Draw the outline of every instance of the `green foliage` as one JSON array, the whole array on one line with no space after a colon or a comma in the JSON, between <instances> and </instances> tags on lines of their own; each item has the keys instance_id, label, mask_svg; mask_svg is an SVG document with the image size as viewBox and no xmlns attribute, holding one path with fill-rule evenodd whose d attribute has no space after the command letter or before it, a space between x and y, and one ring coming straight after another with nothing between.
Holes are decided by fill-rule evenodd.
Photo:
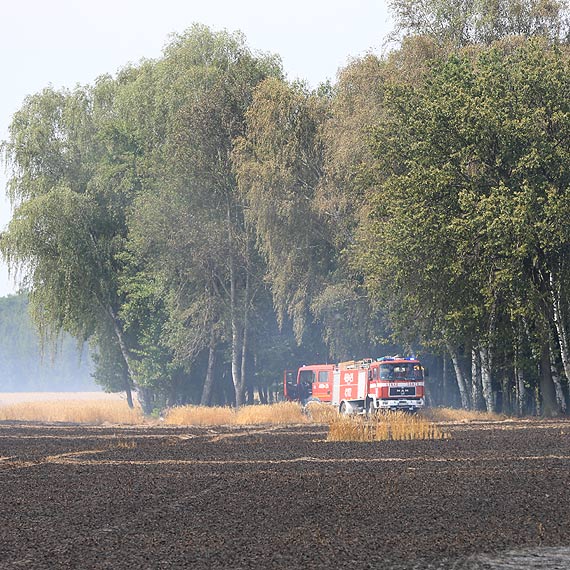
<instances>
[{"instance_id":1,"label":"green foliage","mask_svg":"<svg viewBox=\"0 0 570 570\"><path fill-rule=\"evenodd\" d=\"M391 321L399 337L414 330L425 342L444 341L498 345L520 318L534 323L538 342L548 342L553 327L550 284L561 278L559 270L570 244L564 219L557 216L567 207L569 179L565 165L568 161L567 133L570 126L569 100L570 74L568 55L560 48L553 48L541 40L517 41L493 45L490 49L454 55L440 63L419 86L393 85L385 97L390 119L374 130L374 147L379 169L385 177L369 195L371 214L360 230L358 265L365 274L372 297L390 307Z\"/></svg>"},{"instance_id":2,"label":"green foliage","mask_svg":"<svg viewBox=\"0 0 570 570\"><path fill-rule=\"evenodd\" d=\"M46 340L65 331L92 344L96 380L110 390L135 388L148 413L162 405L190 401L242 402L246 390L278 386L282 369L306 362L341 360L376 354L388 339L407 350L420 346L451 354L464 402L477 403L480 382L488 407L498 394L512 407L510 392L540 386L543 409L552 408L551 376L561 365L570 377L570 346L567 340L570 233L565 218L569 208L570 58L559 42L567 34L566 3L555 1L391 1L404 42L384 59L368 54L340 70L337 82L312 91L302 83L285 82L278 57L252 52L240 33L214 32L199 24L172 38L161 58L129 67L72 91L47 89L28 98L14 118L4 150L12 174L8 187L16 213L0 243L2 253L30 293L32 314Z\"/></svg>"},{"instance_id":3,"label":"green foliage","mask_svg":"<svg viewBox=\"0 0 570 570\"><path fill-rule=\"evenodd\" d=\"M259 245L268 262L268 272L280 325L287 315L293 319L297 339L302 340L310 300L322 286L324 277L329 270L333 255L326 238L327 229L325 221L315 210L313 204L316 188L322 172L322 144L318 136L318 127L326 112L326 101L311 93L302 85L290 85L278 79L269 79L259 86L247 114L247 135L237 143L236 158L240 188L250 206L247 210L248 221L256 229Z\"/></svg>"},{"instance_id":4,"label":"green foliage","mask_svg":"<svg viewBox=\"0 0 570 570\"><path fill-rule=\"evenodd\" d=\"M396 21L396 34L407 35L430 35L456 48L472 44L488 44L507 36L537 36L546 37L552 40L567 39L569 31L568 6L566 0L391 0L389 4Z\"/></svg>"}]
</instances>

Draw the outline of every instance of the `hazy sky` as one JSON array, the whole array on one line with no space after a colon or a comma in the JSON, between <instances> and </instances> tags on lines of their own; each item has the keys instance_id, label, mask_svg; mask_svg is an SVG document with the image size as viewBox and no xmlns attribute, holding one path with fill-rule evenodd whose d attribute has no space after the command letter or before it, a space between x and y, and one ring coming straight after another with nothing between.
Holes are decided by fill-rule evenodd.
<instances>
[{"instance_id":1,"label":"hazy sky","mask_svg":"<svg viewBox=\"0 0 570 570\"><path fill-rule=\"evenodd\" d=\"M3 4L0 26L0 66L4 80L0 93L0 139L5 140L12 114L19 109L26 95L34 93L49 85L59 88L91 83L101 73L114 73L129 62L136 63L142 58L158 58L170 34L183 31L195 22L203 23L216 30L243 31L252 49L280 54L288 79L303 78L314 86L327 79L334 79L338 68L344 66L349 59L370 51L381 53L391 25L385 0L292 0L275 2L259 0L19 0ZM6 178L2 168L0 172L0 229L4 228L12 215L4 191ZM8 280L6 267L0 266L0 296L14 291L14 284Z\"/></svg>"}]
</instances>

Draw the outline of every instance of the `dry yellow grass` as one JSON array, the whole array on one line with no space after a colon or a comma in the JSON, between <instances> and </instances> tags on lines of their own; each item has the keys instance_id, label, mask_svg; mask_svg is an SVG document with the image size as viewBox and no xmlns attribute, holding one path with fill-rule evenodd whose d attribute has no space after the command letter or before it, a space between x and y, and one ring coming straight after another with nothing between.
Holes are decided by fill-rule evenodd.
<instances>
[{"instance_id":1,"label":"dry yellow grass","mask_svg":"<svg viewBox=\"0 0 570 570\"><path fill-rule=\"evenodd\" d=\"M327 441L374 441L375 435L373 423L363 416L353 416L339 415L329 422L329 432L327 436Z\"/></svg>"},{"instance_id":2,"label":"dry yellow grass","mask_svg":"<svg viewBox=\"0 0 570 570\"><path fill-rule=\"evenodd\" d=\"M165 423L169 425L193 425L197 426L238 425L242 426L263 424L278 425L304 423L330 424L328 440L347 440L366 441L388 439L436 439L444 436L433 422L464 422L482 420L503 420L505 416L445 408L426 409L416 416L401 413L381 414L371 420L360 417L341 417L333 405L312 402L304 412L300 404L289 402L268 405L245 406L236 411L229 407L184 406L172 408L165 413ZM125 401L118 394L46 393L22 394L0 394L0 420L62 422L93 424L107 423L133 425L147 422L138 406L133 410L129 409Z\"/></svg>"},{"instance_id":3,"label":"dry yellow grass","mask_svg":"<svg viewBox=\"0 0 570 570\"><path fill-rule=\"evenodd\" d=\"M63 422L97 424L111 423L116 424L139 424L144 422L144 416L139 408L130 409L125 401L117 400L105 400L57 400L28 402L21 402L0 406L0 420L40 421L51 422Z\"/></svg>"},{"instance_id":4,"label":"dry yellow grass","mask_svg":"<svg viewBox=\"0 0 570 570\"><path fill-rule=\"evenodd\" d=\"M245 406L241 408L236 412L234 422L237 425L271 424L276 425L283 424L304 423L308 421L307 416L303 414L303 411L300 405L293 402L282 402L277 404L267 405Z\"/></svg>"},{"instance_id":5,"label":"dry yellow grass","mask_svg":"<svg viewBox=\"0 0 570 570\"><path fill-rule=\"evenodd\" d=\"M436 407L434 408L426 408L421 411L421 416L432 421L441 422L460 422L483 421L501 421L506 419L506 415L485 412L451 408Z\"/></svg>"},{"instance_id":6,"label":"dry yellow grass","mask_svg":"<svg viewBox=\"0 0 570 570\"><path fill-rule=\"evenodd\" d=\"M172 408L165 414L165 423L171 425L239 425L243 426L250 425L269 424L273 425L282 424L303 423L307 421L307 417L303 413L302 409L298 404L289 402L276 403L278 404L266 405L244 406L236 411L228 407L183 406Z\"/></svg>"},{"instance_id":7,"label":"dry yellow grass","mask_svg":"<svg viewBox=\"0 0 570 570\"><path fill-rule=\"evenodd\" d=\"M109 423L118 424L144 424L145 419L139 407L132 410L128 408L126 402L116 395L100 393L87 394L45 393L24 393L20 394L0 394L0 420L60 422L95 424ZM229 407L209 407L189 405L169 409L165 415L165 423L171 425L193 425L197 426L220 425L243 425L303 423L309 421L301 407L297 403L285 402L271 405L244 406L237 412Z\"/></svg>"},{"instance_id":8,"label":"dry yellow grass","mask_svg":"<svg viewBox=\"0 0 570 570\"><path fill-rule=\"evenodd\" d=\"M228 407L210 407L191 405L187 405L170 408L166 413L164 419L164 423L171 425L191 425L195 426L214 425L228 425L233 423L234 411Z\"/></svg>"},{"instance_id":9,"label":"dry yellow grass","mask_svg":"<svg viewBox=\"0 0 570 570\"><path fill-rule=\"evenodd\" d=\"M344 416L340 415L329 423L328 441L372 441L395 440L423 440L444 439L449 436L440 430L435 424L417 415L413 415L402 412L387 412L375 414L372 418L361 416Z\"/></svg>"},{"instance_id":10,"label":"dry yellow grass","mask_svg":"<svg viewBox=\"0 0 570 570\"><path fill-rule=\"evenodd\" d=\"M322 424L327 424L336 419L339 414L337 407L329 404L316 402L311 402L306 407L306 412L309 418L313 423Z\"/></svg>"}]
</instances>

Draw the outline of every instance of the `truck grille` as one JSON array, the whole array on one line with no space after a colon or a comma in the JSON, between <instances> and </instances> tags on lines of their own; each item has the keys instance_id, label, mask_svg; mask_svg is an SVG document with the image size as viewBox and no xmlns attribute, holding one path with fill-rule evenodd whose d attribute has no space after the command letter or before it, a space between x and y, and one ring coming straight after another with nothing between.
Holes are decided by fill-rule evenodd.
<instances>
[{"instance_id":1,"label":"truck grille","mask_svg":"<svg viewBox=\"0 0 570 570\"><path fill-rule=\"evenodd\" d=\"M402 386L401 387L397 386L398 387L389 387L389 397L415 397L416 393L416 387Z\"/></svg>"}]
</instances>

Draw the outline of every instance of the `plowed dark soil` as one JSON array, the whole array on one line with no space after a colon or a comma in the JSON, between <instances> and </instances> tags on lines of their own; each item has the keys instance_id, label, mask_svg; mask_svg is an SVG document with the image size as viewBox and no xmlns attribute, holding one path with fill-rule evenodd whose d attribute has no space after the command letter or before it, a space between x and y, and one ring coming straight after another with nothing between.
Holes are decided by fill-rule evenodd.
<instances>
[{"instance_id":1,"label":"plowed dark soil","mask_svg":"<svg viewBox=\"0 0 570 570\"><path fill-rule=\"evenodd\" d=\"M324 426L202 429L91 427L15 424L0 424L0 568L111 568L256 568L570 568L570 420L526 421L445 426L452 439L436 441L357 443L326 443Z\"/></svg>"}]
</instances>

